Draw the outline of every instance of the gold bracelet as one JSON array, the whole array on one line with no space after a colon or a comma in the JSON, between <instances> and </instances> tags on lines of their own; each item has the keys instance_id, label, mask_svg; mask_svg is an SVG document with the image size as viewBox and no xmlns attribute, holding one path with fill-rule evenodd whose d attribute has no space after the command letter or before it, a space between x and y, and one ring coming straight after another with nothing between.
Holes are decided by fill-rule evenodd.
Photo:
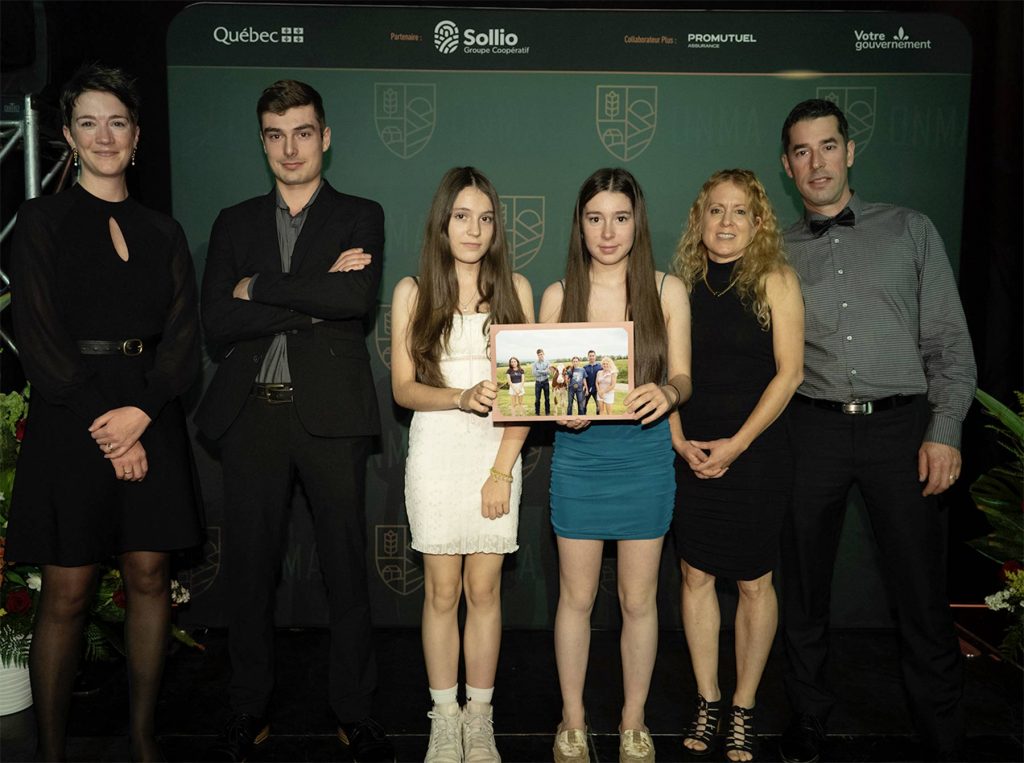
<instances>
[{"instance_id":1,"label":"gold bracelet","mask_svg":"<svg viewBox=\"0 0 1024 763\"><path fill-rule=\"evenodd\" d=\"M511 483L513 480L512 474L499 471L493 467L490 470L490 475L495 482L502 482Z\"/></svg>"},{"instance_id":2,"label":"gold bracelet","mask_svg":"<svg viewBox=\"0 0 1024 763\"><path fill-rule=\"evenodd\" d=\"M460 411L464 411L462 404L462 399L464 395L467 390L463 389L462 391L458 393L455 397L455 407Z\"/></svg>"}]
</instances>

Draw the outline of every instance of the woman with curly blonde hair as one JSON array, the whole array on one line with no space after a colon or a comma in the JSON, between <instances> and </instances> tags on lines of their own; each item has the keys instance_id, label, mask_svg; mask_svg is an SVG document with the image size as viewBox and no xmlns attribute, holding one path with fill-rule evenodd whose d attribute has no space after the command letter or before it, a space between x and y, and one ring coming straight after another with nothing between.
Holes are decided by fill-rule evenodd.
<instances>
[{"instance_id":1,"label":"woman with curly blonde hair","mask_svg":"<svg viewBox=\"0 0 1024 763\"><path fill-rule=\"evenodd\" d=\"M720 616L714 582L719 576L737 581L739 597L735 626L737 682L732 698L725 748L729 761L752 761L757 743L752 719L756 693L777 625L777 605L772 581L782 520L789 498L792 468L787 434L780 419L803 376L803 305L797 277L785 260L777 221L764 188L751 171L734 169L717 172L704 184L690 210L687 228L677 247L674 269L691 293L693 394L673 422L673 445L677 453L677 494L673 533L683 575L682 618L698 688L696 712L683 744L697 757L711 752L718 725L722 696L718 682L718 643Z\"/></svg>"}]
</instances>

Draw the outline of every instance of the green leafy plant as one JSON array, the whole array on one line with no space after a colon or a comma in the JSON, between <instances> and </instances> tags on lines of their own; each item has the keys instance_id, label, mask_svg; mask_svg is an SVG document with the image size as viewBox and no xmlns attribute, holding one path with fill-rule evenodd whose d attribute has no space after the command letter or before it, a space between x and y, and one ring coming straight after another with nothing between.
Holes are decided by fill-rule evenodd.
<instances>
[{"instance_id":1,"label":"green leafy plant","mask_svg":"<svg viewBox=\"0 0 1024 763\"><path fill-rule=\"evenodd\" d=\"M1011 619L1001 648L1005 656L1020 663L1024 644L1024 573L1021 568L1024 557L1024 394L1016 392L1018 413L986 393L978 389L975 397L995 422L985 426L997 433L999 443L1011 456L1007 463L993 468L972 483L970 493L978 509L984 512L992 528L989 535L970 541L970 545L989 558L1002 565L1003 589L985 599L989 609L1007 611Z\"/></svg>"}]
</instances>

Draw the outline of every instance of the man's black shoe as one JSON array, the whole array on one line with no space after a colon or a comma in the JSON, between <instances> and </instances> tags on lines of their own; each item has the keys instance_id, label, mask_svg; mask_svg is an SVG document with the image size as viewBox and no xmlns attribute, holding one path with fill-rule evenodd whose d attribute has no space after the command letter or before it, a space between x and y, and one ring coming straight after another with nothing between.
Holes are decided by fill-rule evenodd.
<instances>
[{"instance_id":1,"label":"man's black shoe","mask_svg":"<svg viewBox=\"0 0 1024 763\"><path fill-rule=\"evenodd\" d=\"M338 727L338 738L342 745L357 763L361 763L373 761L395 761L394 747L388 739L384 728L377 722L371 718L366 718L360 721L351 723L341 723Z\"/></svg>"},{"instance_id":2,"label":"man's black shoe","mask_svg":"<svg viewBox=\"0 0 1024 763\"><path fill-rule=\"evenodd\" d=\"M255 746L264 742L269 737L269 725L266 717L258 717L243 713L234 716L229 720L220 739L205 752L204 761L220 761L228 763L241 763L245 761Z\"/></svg>"},{"instance_id":3,"label":"man's black shoe","mask_svg":"<svg viewBox=\"0 0 1024 763\"><path fill-rule=\"evenodd\" d=\"M784 763L815 763L819 760L821 748L825 737L822 725L816 716L806 713L801 713L795 717L780 739L779 752Z\"/></svg>"}]
</instances>

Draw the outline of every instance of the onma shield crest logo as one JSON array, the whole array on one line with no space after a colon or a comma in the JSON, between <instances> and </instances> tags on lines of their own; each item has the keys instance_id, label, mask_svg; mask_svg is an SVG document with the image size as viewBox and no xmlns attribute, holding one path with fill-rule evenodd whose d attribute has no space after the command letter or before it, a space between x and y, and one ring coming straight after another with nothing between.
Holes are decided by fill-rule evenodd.
<instances>
[{"instance_id":1,"label":"onma shield crest logo","mask_svg":"<svg viewBox=\"0 0 1024 763\"><path fill-rule=\"evenodd\" d=\"M877 89L871 85L864 87L818 87L816 93L817 98L832 101L844 112L849 125L849 138L855 142L858 156L864 151L870 142L875 124Z\"/></svg>"},{"instance_id":2,"label":"onma shield crest logo","mask_svg":"<svg viewBox=\"0 0 1024 763\"><path fill-rule=\"evenodd\" d=\"M178 575L179 580L187 585L193 598L203 595L213 584L219 573L221 550L221 528L217 526L207 526L207 536L202 551L203 561L186 572ZM183 578L187 575L187 579Z\"/></svg>"},{"instance_id":3,"label":"onma shield crest logo","mask_svg":"<svg viewBox=\"0 0 1024 763\"><path fill-rule=\"evenodd\" d=\"M390 361L391 343L391 304L379 304L375 324L374 331L375 347L382 362L389 370L391 365Z\"/></svg>"},{"instance_id":4,"label":"onma shield crest logo","mask_svg":"<svg viewBox=\"0 0 1024 763\"><path fill-rule=\"evenodd\" d=\"M545 196L501 196L503 221L514 270L519 271L531 261L539 251L543 243L545 219Z\"/></svg>"},{"instance_id":5,"label":"onma shield crest logo","mask_svg":"<svg viewBox=\"0 0 1024 763\"><path fill-rule=\"evenodd\" d=\"M615 86L601 85L596 87L596 124L599 137L602 143L611 154L623 161L629 161L640 155L652 141L655 131L657 119L657 101L658 91L656 86Z\"/></svg>"},{"instance_id":6,"label":"onma shield crest logo","mask_svg":"<svg viewBox=\"0 0 1024 763\"><path fill-rule=\"evenodd\" d=\"M375 562L377 571L381 579L390 589L403 596L408 595L418 590L423 584L423 569L416 563L409 545L409 530L407 525L375 525Z\"/></svg>"},{"instance_id":7,"label":"onma shield crest logo","mask_svg":"<svg viewBox=\"0 0 1024 763\"><path fill-rule=\"evenodd\" d=\"M423 149L431 138L436 122L436 86L432 84L406 83L375 83L375 121L379 137L385 146L399 158L408 159Z\"/></svg>"}]
</instances>

